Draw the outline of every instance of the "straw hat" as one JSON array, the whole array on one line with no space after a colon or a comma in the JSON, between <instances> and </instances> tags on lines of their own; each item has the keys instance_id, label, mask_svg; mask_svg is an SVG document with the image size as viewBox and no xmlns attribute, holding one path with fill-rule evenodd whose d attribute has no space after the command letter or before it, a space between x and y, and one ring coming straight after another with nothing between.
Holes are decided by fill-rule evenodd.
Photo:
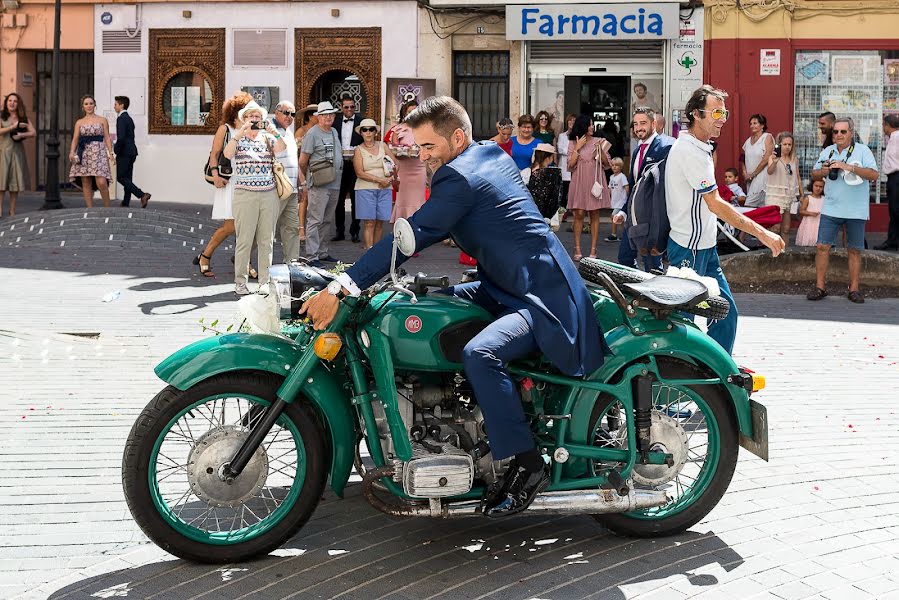
<instances>
[{"instance_id":1,"label":"straw hat","mask_svg":"<svg viewBox=\"0 0 899 600\"><path fill-rule=\"evenodd\" d=\"M301 115L304 115L308 113L315 113L318 109L318 105L316 104L308 104L307 106L297 112Z\"/></svg>"},{"instance_id":2,"label":"straw hat","mask_svg":"<svg viewBox=\"0 0 899 600\"><path fill-rule=\"evenodd\" d=\"M262 116L262 120L266 120L268 116L267 110L254 101L251 100L247 105L238 112L238 118L243 122L245 115L249 112L259 112Z\"/></svg>"},{"instance_id":3,"label":"straw hat","mask_svg":"<svg viewBox=\"0 0 899 600\"><path fill-rule=\"evenodd\" d=\"M339 112L339 109L335 108L329 101L322 101L317 105L317 109L314 115L321 115L334 114Z\"/></svg>"},{"instance_id":4,"label":"straw hat","mask_svg":"<svg viewBox=\"0 0 899 600\"><path fill-rule=\"evenodd\" d=\"M366 127L376 127L376 133L380 135L381 128L374 120L370 118L366 118L361 121L359 125L354 130L361 135L361 128Z\"/></svg>"},{"instance_id":5,"label":"straw hat","mask_svg":"<svg viewBox=\"0 0 899 600\"><path fill-rule=\"evenodd\" d=\"M535 147L534 152L539 151L546 152L552 154L556 154L556 149L552 144L546 143L540 143Z\"/></svg>"}]
</instances>

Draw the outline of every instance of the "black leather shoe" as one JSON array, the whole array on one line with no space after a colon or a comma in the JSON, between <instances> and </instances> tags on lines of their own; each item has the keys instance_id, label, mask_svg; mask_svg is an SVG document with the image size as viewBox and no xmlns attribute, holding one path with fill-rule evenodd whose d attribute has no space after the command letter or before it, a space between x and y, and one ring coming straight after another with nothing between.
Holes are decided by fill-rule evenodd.
<instances>
[{"instance_id":1,"label":"black leather shoe","mask_svg":"<svg viewBox=\"0 0 899 600\"><path fill-rule=\"evenodd\" d=\"M338 234L340 235L336 235L329 241L335 242L340 241L344 241L346 237L342 234Z\"/></svg>"},{"instance_id":2,"label":"black leather shoe","mask_svg":"<svg viewBox=\"0 0 899 600\"><path fill-rule=\"evenodd\" d=\"M351 238L352 243L359 243L360 241L360 239L358 235L353 235Z\"/></svg>"},{"instance_id":3,"label":"black leather shoe","mask_svg":"<svg viewBox=\"0 0 899 600\"><path fill-rule=\"evenodd\" d=\"M537 494L546 488L550 482L549 466L544 466L540 471L530 472L513 464L505 477L499 493L487 498L484 503L484 515L491 518L504 517L518 513L526 509L533 501Z\"/></svg>"}]
</instances>

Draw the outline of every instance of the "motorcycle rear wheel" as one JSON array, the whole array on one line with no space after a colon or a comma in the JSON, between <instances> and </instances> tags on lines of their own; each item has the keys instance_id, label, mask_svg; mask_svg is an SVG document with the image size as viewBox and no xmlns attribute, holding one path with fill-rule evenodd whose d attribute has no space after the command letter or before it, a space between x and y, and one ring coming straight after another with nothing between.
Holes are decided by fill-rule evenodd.
<instances>
[{"instance_id":1,"label":"motorcycle rear wheel","mask_svg":"<svg viewBox=\"0 0 899 600\"><path fill-rule=\"evenodd\" d=\"M655 485L645 481L666 467L649 468L638 465L634 469L651 475L636 483L637 487L652 489L665 489L675 497L665 506L619 514L593 515L596 520L616 534L631 537L661 537L683 532L706 516L717 504L727 489L735 470L739 450L736 418L724 390L714 385L686 386L689 390L656 382L653 386L654 411L674 434L670 439L685 439L686 461L671 480ZM596 401L590 420L589 438L599 445L623 447L628 441L620 435L625 426L620 418L623 408L618 401L607 395L601 395ZM657 357L660 373L666 379L707 377L706 373L693 364L668 357ZM611 467L620 468L620 464L593 462L593 472L600 472Z\"/></svg>"},{"instance_id":2,"label":"motorcycle rear wheel","mask_svg":"<svg viewBox=\"0 0 899 600\"><path fill-rule=\"evenodd\" d=\"M312 409L300 401L289 404L240 476L229 485L216 476L222 462L237 449L275 396L282 379L267 373L238 372L214 376L184 391L168 386L151 401L134 424L125 447L122 470L123 487L130 511L143 532L159 547L183 559L205 563L221 563L241 561L273 551L294 535L306 523L318 504L326 479L326 451L321 427Z\"/></svg>"}]
</instances>

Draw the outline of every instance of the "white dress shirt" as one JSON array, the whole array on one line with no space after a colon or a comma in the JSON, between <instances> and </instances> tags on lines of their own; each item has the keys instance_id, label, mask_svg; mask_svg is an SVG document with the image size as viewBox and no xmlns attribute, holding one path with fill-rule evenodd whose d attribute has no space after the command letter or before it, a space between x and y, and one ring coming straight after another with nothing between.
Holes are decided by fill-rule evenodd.
<instances>
[{"instance_id":1,"label":"white dress shirt","mask_svg":"<svg viewBox=\"0 0 899 600\"><path fill-rule=\"evenodd\" d=\"M341 138L344 151L345 150L351 150L355 147L351 145L352 141L352 136L354 132L355 122L354 116L349 122L342 121L346 118L341 112L340 116L341 120Z\"/></svg>"},{"instance_id":2,"label":"white dress shirt","mask_svg":"<svg viewBox=\"0 0 899 600\"><path fill-rule=\"evenodd\" d=\"M889 175L890 174L899 171L899 129L890 134L888 142L884 153L883 166L883 172Z\"/></svg>"}]
</instances>

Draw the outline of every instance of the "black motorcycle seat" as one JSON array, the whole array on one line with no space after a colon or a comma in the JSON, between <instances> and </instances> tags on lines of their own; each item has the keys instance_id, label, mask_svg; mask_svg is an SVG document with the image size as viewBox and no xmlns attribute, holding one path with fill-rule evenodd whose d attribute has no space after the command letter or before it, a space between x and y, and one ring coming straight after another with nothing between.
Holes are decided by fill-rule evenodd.
<instances>
[{"instance_id":1,"label":"black motorcycle seat","mask_svg":"<svg viewBox=\"0 0 899 600\"><path fill-rule=\"evenodd\" d=\"M660 275L643 282L633 283L625 283L621 286L628 294L640 299L645 300L658 307L675 309L692 307L708 298L708 290L701 282L675 277L662 276Z\"/></svg>"}]
</instances>

